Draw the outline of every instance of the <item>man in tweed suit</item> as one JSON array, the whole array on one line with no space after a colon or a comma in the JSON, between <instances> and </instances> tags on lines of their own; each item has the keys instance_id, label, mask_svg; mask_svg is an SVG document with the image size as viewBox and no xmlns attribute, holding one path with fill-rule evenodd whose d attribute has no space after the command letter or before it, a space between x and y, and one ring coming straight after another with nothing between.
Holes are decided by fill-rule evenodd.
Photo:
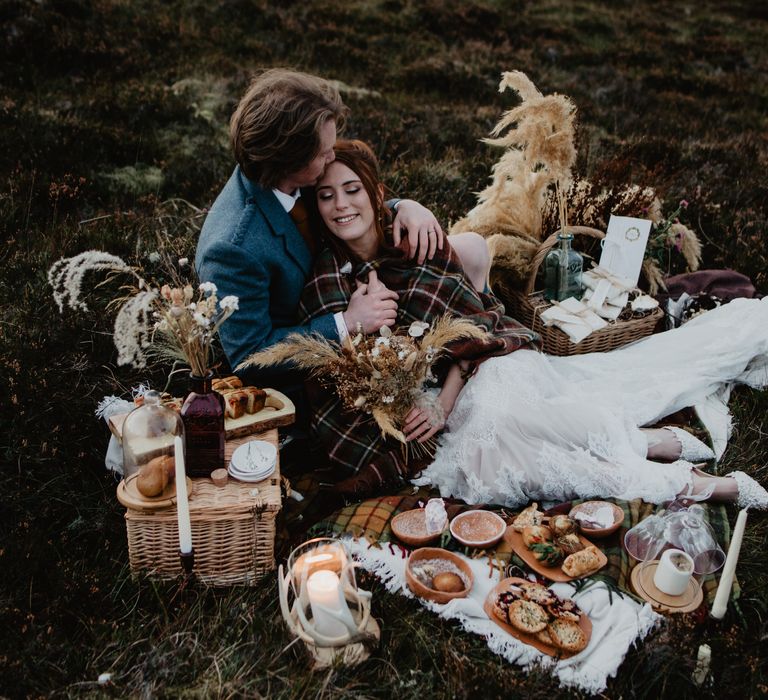
<instances>
[{"instance_id":1,"label":"man in tweed suit","mask_svg":"<svg viewBox=\"0 0 768 700\"><path fill-rule=\"evenodd\" d=\"M220 336L224 350L233 368L252 353L280 341L291 333L318 333L330 339L340 339L349 329L370 332L395 324L398 296L381 284L361 284L343 312L323 315L303 325L297 325L297 311L302 290L311 270L318 243L307 229L301 188L312 187L334 157L333 147L347 111L336 88L321 78L289 70L275 69L262 73L252 83L230 121L230 137L238 165L211 208L201 231L196 256L196 267L201 281L215 282L220 296L233 295L239 297L239 310L221 327ZM443 245L443 233L431 212L410 199L390 202L396 213L395 227L398 238L401 227L407 230L410 250L422 260ZM281 387L296 398L296 379L288 369L256 370L252 368L240 374L249 383Z\"/></svg>"}]
</instances>

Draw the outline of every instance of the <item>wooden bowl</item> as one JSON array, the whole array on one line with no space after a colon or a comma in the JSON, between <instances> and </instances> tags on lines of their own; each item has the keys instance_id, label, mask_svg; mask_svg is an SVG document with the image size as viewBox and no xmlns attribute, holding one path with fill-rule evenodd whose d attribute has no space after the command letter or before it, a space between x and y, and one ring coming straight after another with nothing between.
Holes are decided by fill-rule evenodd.
<instances>
[{"instance_id":1,"label":"wooden bowl","mask_svg":"<svg viewBox=\"0 0 768 700\"><path fill-rule=\"evenodd\" d=\"M506 524L502 518L493 512L482 510L471 510L460 514L453 518L450 524L451 535L462 544L478 548L485 548L494 545L500 541L506 529Z\"/></svg>"},{"instance_id":2,"label":"wooden bowl","mask_svg":"<svg viewBox=\"0 0 768 700\"><path fill-rule=\"evenodd\" d=\"M439 548L420 548L411 553L406 563L405 575L408 587L418 597L437 603L444 604L454 599L466 597L473 586L473 577L471 569L463 559L456 554ZM453 568L461 572L470 583L464 590L456 592L437 591L423 584L412 571L413 565L430 560L443 560L449 562Z\"/></svg>"},{"instance_id":3,"label":"wooden bowl","mask_svg":"<svg viewBox=\"0 0 768 700\"><path fill-rule=\"evenodd\" d=\"M575 514L580 512L588 515L593 513L599 508L607 506L611 507L613 512L614 520L613 524L604 528L590 528L579 522L580 531L586 536L592 538L601 538L606 537L615 532L622 525L624 518L624 512L618 505L604 501L585 501L571 509L569 514L573 519Z\"/></svg>"},{"instance_id":4,"label":"wooden bowl","mask_svg":"<svg viewBox=\"0 0 768 700\"><path fill-rule=\"evenodd\" d=\"M438 538L443 532L431 534L427 532L425 509L421 508L411 510L402 512L393 518L390 524L392 531L398 539L410 546L421 547Z\"/></svg>"}]
</instances>

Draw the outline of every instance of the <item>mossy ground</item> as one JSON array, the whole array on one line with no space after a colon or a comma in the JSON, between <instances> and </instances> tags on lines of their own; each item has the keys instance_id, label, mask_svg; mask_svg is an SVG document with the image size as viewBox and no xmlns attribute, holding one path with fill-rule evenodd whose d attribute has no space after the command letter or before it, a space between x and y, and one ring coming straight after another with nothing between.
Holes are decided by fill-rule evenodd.
<instances>
[{"instance_id":1,"label":"mossy ground","mask_svg":"<svg viewBox=\"0 0 768 700\"><path fill-rule=\"evenodd\" d=\"M4 242L1 251L0 374L3 380L0 493L0 694L13 697L54 695L336 697L545 697L561 693L547 673L526 674L489 653L482 642L367 579L383 629L382 648L362 667L308 674L306 660L280 622L274 577L252 589L212 591L130 579L122 511L114 496L115 482L102 467L107 431L92 415L97 400L163 374L116 368L108 315L94 298L95 314L59 316L46 283L46 270L56 258L96 247L143 262L161 235L192 255L201 218L233 166L226 142L227 118L254 69L287 64L343 82L352 117L347 132L373 143L392 188L431 206L444 222L456 219L472 206L497 156L479 142L513 100L495 91L501 70L523 69L543 91L569 94L579 107L579 173L617 184L629 182L657 187L670 210L683 196L691 202L687 219L705 241L706 267L732 267L750 276L762 293L768 291L768 180L768 13L762 2L576 2L367 0L271 3L253 0L218 3L100 0L7 1L0 8L0 228ZM690 615L677 618L631 653L605 694L610 697L701 696L756 697L768 691L768 533L765 515L752 514L739 568L744 597L719 625ZM740 468L768 481L765 396L740 391L733 400L737 429L721 470ZM713 646L713 682L699 690L689 682L697 648L703 641ZM96 686L98 673L112 672L112 686Z\"/></svg>"}]
</instances>

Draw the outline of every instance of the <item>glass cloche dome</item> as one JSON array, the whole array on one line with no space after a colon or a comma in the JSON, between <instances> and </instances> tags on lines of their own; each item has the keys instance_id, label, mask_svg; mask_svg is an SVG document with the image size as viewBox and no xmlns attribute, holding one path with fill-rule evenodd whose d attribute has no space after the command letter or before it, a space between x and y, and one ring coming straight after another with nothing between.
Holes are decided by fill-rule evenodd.
<instances>
[{"instance_id":1,"label":"glass cloche dome","mask_svg":"<svg viewBox=\"0 0 768 700\"><path fill-rule=\"evenodd\" d=\"M184 432L182 420L176 412L161 405L161 395L156 391L149 390L144 394L143 403L128 414L122 427L122 438L124 477L126 479L138 472L139 468L157 457L174 457L174 440L177 435L183 438Z\"/></svg>"}]
</instances>

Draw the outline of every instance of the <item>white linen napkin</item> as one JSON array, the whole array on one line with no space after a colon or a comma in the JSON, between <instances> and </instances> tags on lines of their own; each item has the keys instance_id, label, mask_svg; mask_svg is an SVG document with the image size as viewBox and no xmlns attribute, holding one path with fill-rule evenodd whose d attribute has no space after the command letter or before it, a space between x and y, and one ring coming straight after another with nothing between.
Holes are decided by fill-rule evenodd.
<instances>
[{"instance_id":1,"label":"white linen napkin","mask_svg":"<svg viewBox=\"0 0 768 700\"><path fill-rule=\"evenodd\" d=\"M548 326L555 325L565 332L575 345L580 342L594 331L605 327L608 323L584 304L573 297L569 297L561 302L553 301L551 307L541 313L540 317L543 323Z\"/></svg>"},{"instance_id":2,"label":"white linen napkin","mask_svg":"<svg viewBox=\"0 0 768 700\"><path fill-rule=\"evenodd\" d=\"M601 317L611 320L616 320L627 303L629 294L635 287L630 280L618 277L598 265L583 273L582 282L587 288L583 297L589 307L595 310Z\"/></svg>"}]
</instances>

